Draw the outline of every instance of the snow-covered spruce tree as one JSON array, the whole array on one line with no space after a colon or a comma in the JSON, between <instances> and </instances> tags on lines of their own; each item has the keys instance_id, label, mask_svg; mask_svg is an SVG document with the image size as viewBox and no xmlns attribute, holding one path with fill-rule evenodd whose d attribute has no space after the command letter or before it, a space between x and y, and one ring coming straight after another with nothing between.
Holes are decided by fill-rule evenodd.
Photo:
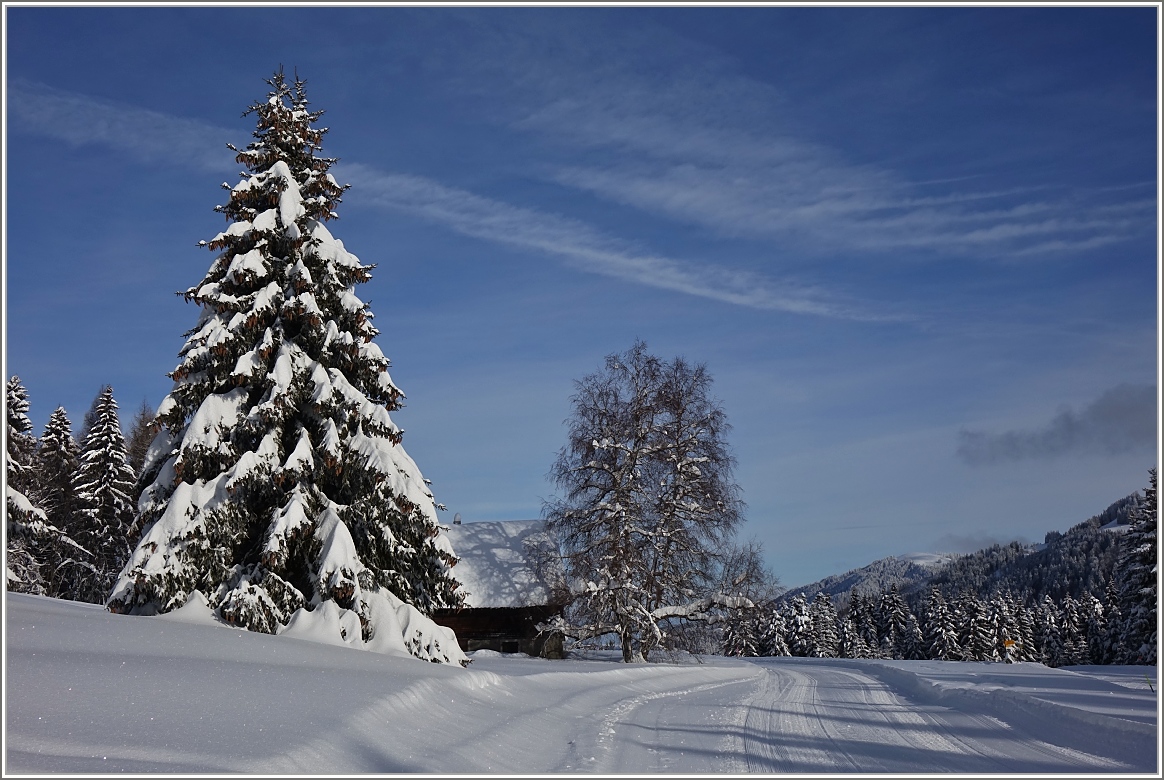
<instances>
[{"instance_id":1,"label":"snow-covered spruce tree","mask_svg":"<svg viewBox=\"0 0 1164 780\"><path fill-rule=\"evenodd\" d=\"M1118 565L1120 612L1123 617L1123 622L1118 659L1120 663L1146 664L1155 665L1157 657L1157 567L1158 561L1157 538L1157 470L1153 467L1149 472L1149 485L1145 490L1144 501L1131 513L1130 526L1122 541L1122 550Z\"/></svg>"},{"instance_id":2,"label":"snow-covered spruce tree","mask_svg":"<svg viewBox=\"0 0 1164 780\"><path fill-rule=\"evenodd\" d=\"M758 638L758 616L755 610L740 610L734 619L727 621L723 626L722 654L726 656L745 657L754 657L760 655L760 648Z\"/></svg>"},{"instance_id":3,"label":"snow-covered spruce tree","mask_svg":"<svg viewBox=\"0 0 1164 780\"><path fill-rule=\"evenodd\" d=\"M1010 608L1015 620L1017 634L1015 638L1016 644L1012 651L1012 656L1015 661L1026 662L1033 662L1039 660L1035 638L1035 617L1033 611L1012 595L1010 602Z\"/></svg>"},{"instance_id":4,"label":"snow-covered spruce tree","mask_svg":"<svg viewBox=\"0 0 1164 780\"><path fill-rule=\"evenodd\" d=\"M785 620L786 630L785 636L790 655L797 657L809 657L812 650L812 622L807 601L802 594L797 594L788 602Z\"/></svg>"},{"instance_id":5,"label":"snow-covered spruce tree","mask_svg":"<svg viewBox=\"0 0 1164 780\"><path fill-rule=\"evenodd\" d=\"M100 392L93 406L93 419L80 448L75 483L75 488L79 509L74 531L75 539L93 554L94 576L80 586L74 598L94 603L104 603L115 578L127 561L133 545L130 536L134 520L132 497L135 476L126 459L126 448L112 388L107 385Z\"/></svg>"},{"instance_id":6,"label":"snow-covered spruce tree","mask_svg":"<svg viewBox=\"0 0 1164 780\"><path fill-rule=\"evenodd\" d=\"M826 658L833 658L838 656L839 648L839 639L837 631L837 613L831 598L823 592L818 592L809 607L809 615L811 626L809 655L813 657Z\"/></svg>"},{"instance_id":7,"label":"snow-covered spruce tree","mask_svg":"<svg viewBox=\"0 0 1164 780\"><path fill-rule=\"evenodd\" d=\"M1108 664L1118 664L1122 650L1121 640L1124 622L1120 609L1120 601L1117 578L1118 573L1108 580L1105 586L1104 604L1105 630L1103 638L1103 660L1099 663Z\"/></svg>"},{"instance_id":8,"label":"snow-covered spruce tree","mask_svg":"<svg viewBox=\"0 0 1164 780\"><path fill-rule=\"evenodd\" d=\"M987 607L992 634L995 642L992 657L1004 661L1013 662L1019 660L1019 654L1018 647L1020 639L1017 619L1013 611L1013 599L1009 593L995 593L987 603Z\"/></svg>"},{"instance_id":9,"label":"snow-covered spruce tree","mask_svg":"<svg viewBox=\"0 0 1164 780\"><path fill-rule=\"evenodd\" d=\"M1085 621L1086 629L1087 651L1085 664L1105 664L1105 642L1107 631L1105 615L1102 601L1088 592L1081 600L1082 617Z\"/></svg>"},{"instance_id":10,"label":"snow-covered spruce tree","mask_svg":"<svg viewBox=\"0 0 1164 780\"><path fill-rule=\"evenodd\" d=\"M76 473L78 468L79 446L73 436L71 422L64 407L58 407L50 416L39 442L32 464L35 485L31 489L30 499L43 509L49 522L67 532L73 531L78 505L75 488Z\"/></svg>"},{"instance_id":11,"label":"snow-covered spruce tree","mask_svg":"<svg viewBox=\"0 0 1164 780\"><path fill-rule=\"evenodd\" d=\"M927 660L927 655L925 639L918 618L910 612L907 616L906 625L901 640L901 655L904 660Z\"/></svg>"},{"instance_id":12,"label":"snow-covered spruce tree","mask_svg":"<svg viewBox=\"0 0 1164 780\"><path fill-rule=\"evenodd\" d=\"M1043 599L1036 608L1035 621L1035 642L1037 649L1036 660L1048 666L1055 667L1063 665L1064 650L1063 639L1060 626L1062 619L1060 611L1049 595L1045 595Z\"/></svg>"},{"instance_id":13,"label":"snow-covered spruce tree","mask_svg":"<svg viewBox=\"0 0 1164 780\"><path fill-rule=\"evenodd\" d=\"M988 606L972 592L966 591L958 600L958 610L962 617L960 640L964 653L964 659L968 661L998 661L996 649L998 643Z\"/></svg>"},{"instance_id":14,"label":"snow-covered spruce tree","mask_svg":"<svg viewBox=\"0 0 1164 780\"><path fill-rule=\"evenodd\" d=\"M768 604L764 610L764 619L761 624L759 639L759 652L760 656L786 657L791 655L786 639L787 632L784 614L780 609L773 604Z\"/></svg>"},{"instance_id":15,"label":"snow-covered spruce tree","mask_svg":"<svg viewBox=\"0 0 1164 780\"><path fill-rule=\"evenodd\" d=\"M839 657L846 658L868 658L871 654L867 644L864 640L850 614L840 621L839 638L840 646Z\"/></svg>"},{"instance_id":16,"label":"snow-covered spruce tree","mask_svg":"<svg viewBox=\"0 0 1164 780\"><path fill-rule=\"evenodd\" d=\"M1064 649L1062 661L1062 665L1073 665L1089 663L1088 659L1089 655L1087 646L1086 621L1080 610L1079 603L1068 594L1064 597L1061 607L1062 620L1061 629Z\"/></svg>"},{"instance_id":17,"label":"snow-covered spruce tree","mask_svg":"<svg viewBox=\"0 0 1164 780\"><path fill-rule=\"evenodd\" d=\"M710 394L711 377L703 366L692 367L679 357L667 363L649 353L641 340L625 353L607 356L604 369L577 382L567 440L549 474L566 495L546 503L543 511L549 528L559 538L567 574L577 586L566 619L554 626L576 640L610 633L619 638L625 662L647 660L652 649L672 643L677 637L666 630L673 621L720 621L728 610L752 606L749 598L722 593L716 586L728 544L741 517L742 503L731 474L734 461L726 445L727 418Z\"/></svg>"},{"instance_id":18,"label":"snow-covered spruce tree","mask_svg":"<svg viewBox=\"0 0 1164 780\"><path fill-rule=\"evenodd\" d=\"M926 655L929 659L954 661L961 659L964 654L959 642L958 633L955 627L953 617L939 588L932 588L924 609L923 636L925 641Z\"/></svg>"},{"instance_id":19,"label":"snow-covered spruce tree","mask_svg":"<svg viewBox=\"0 0 1164 780\"><path fill-rule=\"evenodd\" d=\"M50 416L33 460L32 469L35 483L31 490L31 497L34 503L44 510L49 524L76 541L82 506L75 489L79 462L79 447L72 434L71 423L64 408L59 406ZM91 581L95 570L92 549L86 548L87 555L69 544L54 545L53 564L42 571L46 595L78 601L84 583Z\"/></svg>"},{"instance_id":20,"label":"snow-covered spruce tree","mask_svg":"<svg viewBox=\"0 0 1164 780\"><path fill-rule=\"evenodd\" d=\"M28 415L29 405L27 392L16 375L7 382L5 399L6 419L6 588L15 592L50 595L49 575L68 568L68 562L87 559L87 553L65 533L49 522L45 511L30 500L27 494L36 492L35 472L32 465L36 442Z\"/></svg>"},{"instance_id":21,"label":"snow-covered spruce tree","mask_svg":"<svg viewBox=\"0 0 1164 780\"><path fill-rule=\"evenodd\" d=\"M904 657L903 646L908 618L910 612L899 592L898 586L894 583L888 591L883 591L877 605L877 619L882 651L886 658L900 659Z\"/></svg>"},{"instance_id":22,"label":"snow-covered spruce tree","mask_svg":"<svg viewBox=\"0 0 1164 780\"><path fill-rule=\"evenodd\" d=\"M258 119L253 141L235 157L246 169L219 210L231 224L205 245L218 253L205 278L183 295L203 308L171 376L175 385L156 412L160 430L146 458L139 509L144 534L107 602L113 612L152 613L180 608L196 589L224 621L252 630L275 634L297 614L350 616L359 630L339 629L347 642L363 641L371 649L402 649L433 661L464 661L452 633L423 617L435 609L460 606L461 597L449 570L456 560L437 520L434 501L416 465L400 445L402 432L389 417L404 397L390 379L369 308L353 291L371 272L326 229L344 190L328 171L336 160L318 155L326 129L316 125L323 112L309 110L302 80L289 84L280 70L268 82L272 90L245 113Z\"/></svg>"},{"instance_id":23,"label":"snow-covered spruce tree","mask_svg":"<svg viewBox=\"0 0 1164 780\"><path fill-rule=\"evenodd\" d=\"M880 643L874 606L871 597L864 596L858 591L853 591L850 597L848 614L852 619L862 639L869 651L871 658Z\"/></svg>"},{"instance_id":24,"label":"snow-covered spruce tree","mask_svg":"<svg viewBox=\"0 0 1164 780\"><path fill-rule=\"evenodd\" d=\"M6 588L19 592L43 594L45 590L37 547L42 530L48 527L46 512L34 505L26 494L32 485L31 464L36 445L35 437L29 433L33 426L28 417L29 406L28 395L18 376L12 376L6 386L6 513L7 517Z\"/></svg>"}]
</instances>

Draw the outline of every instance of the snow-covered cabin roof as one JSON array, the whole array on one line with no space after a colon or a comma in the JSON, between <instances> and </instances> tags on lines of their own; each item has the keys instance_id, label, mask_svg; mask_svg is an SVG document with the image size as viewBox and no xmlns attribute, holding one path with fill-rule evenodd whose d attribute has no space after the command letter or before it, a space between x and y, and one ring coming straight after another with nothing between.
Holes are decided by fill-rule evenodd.
<instances>
[{"instance_id":1,"label":"snow-covered cabin roof","mask_svg":"<svg viewBox=\"0 0 1164 780\"><path fill-rule=\"evenodd\" d=\"M542 520L520 521L472 522L449 527L448 535L454 552L460 560L452 569L452 574L463 586L467 594L465 607L477 608L520 607L549 604L551 599L551 589L539 573L548 574L555 572L558 567L539 565L539 550L553 549Z\"/></svg>"}]
</instances>

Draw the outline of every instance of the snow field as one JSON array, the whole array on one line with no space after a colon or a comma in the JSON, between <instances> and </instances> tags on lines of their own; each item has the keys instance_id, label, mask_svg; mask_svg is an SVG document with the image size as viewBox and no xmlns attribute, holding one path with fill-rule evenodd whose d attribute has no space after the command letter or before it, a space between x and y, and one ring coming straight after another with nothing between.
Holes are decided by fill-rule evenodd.
<instances>
[{"instance_id":1,"label":"snow field","mask_svg":"<svg viewBox=\"0 0 1164 780\"><path fill-rule=\"evenodd\" d=\"M1073 671L1019 665L800 659L687 659L681 664L622 665L612 653L555 661L477 651L468 669L285 636L271 636L180 619L113 615L96 606L9 593L6 598L5 772L151 772L293 774L375 772L473 773L958 772L1155 772L1157 696L1131 682L1144 668L1091 667Z\"/></svg>"}]
</instances>

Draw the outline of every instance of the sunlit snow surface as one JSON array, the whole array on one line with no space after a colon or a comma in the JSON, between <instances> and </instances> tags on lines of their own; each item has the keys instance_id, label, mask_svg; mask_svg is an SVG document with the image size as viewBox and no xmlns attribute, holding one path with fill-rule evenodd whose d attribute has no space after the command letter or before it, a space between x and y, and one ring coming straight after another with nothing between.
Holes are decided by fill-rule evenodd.
<instances>
[{"instance_id":1,"label":"sunlit snow surface","mask_svg":"<svg viewBox=\"0 0 1164 780\"><path fill-rule=\"evenodd\" d=\"M535 569L536 553L529 549L550 544L542 520L476 522L448 526L448 538L455 553L460 559L451 571L466 592L466 607L518 607L548 603L551 597L550 588Z\"/></svg>"},{"instance_id":2,"label":"sunlit snow surface","mask_svg":"<svg viewBox=\"0 0 1164 780\"><path fill-rule=\"evenodd\" d=\"M6 594L5 773L54 772L316 773L393 772L484 773L826 772L1117 773L1157 771L1155 667L1095 667L1055 670L1033 665L772 659L750 662L719 658L687 659L681 664L621 665L612 654L553 662L479 651L468 670L282 636L266 636L196 621L111 615L99 607L30 596Z\"/></svg>"}]
</instances>

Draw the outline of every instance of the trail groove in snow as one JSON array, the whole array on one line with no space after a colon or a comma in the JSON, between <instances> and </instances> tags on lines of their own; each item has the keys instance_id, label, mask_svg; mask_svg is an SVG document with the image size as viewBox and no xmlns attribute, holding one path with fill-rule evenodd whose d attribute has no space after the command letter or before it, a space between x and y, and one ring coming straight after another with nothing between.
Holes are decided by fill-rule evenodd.
<instances>
[{"instance_id":1,"label":"trail groove in snow","mask_svg":"<svg viewBox=\"0 0 1164 780\"><path fill-rule=\"evenodd\" d=\"M332 774L377 773L508 774L787 772L1043 773L1152 772L1157 771L1156 693L1076 672L1023 665L801 659L688 659L682 664L620 664L608 653L556 662L478 651L470 668L449 667L290 637L264 635L193 622L109 614L99 607L11 593L6 595L5 773L255 773ZM1141 669L1104 668L1103 676L1142 677Z\"/></svg>"},{"instance_id":2,"label":"trail groove in snow","mask_svg":"<svg viewBox=\"0 0 1164 780\"><path fill-rule=\"evenodd\" d=\"M762 683L745 703L747 708L740 748L747 771L767 773L844 772L905 773L944 771L968 773L1127 771L1132 766L1114 758L1047 743L1022 728L989 715L909 700L869 673L866 667L845 662L808 659L782 659L761 663L767 673Z\"/></svg>"}]
</instances>

